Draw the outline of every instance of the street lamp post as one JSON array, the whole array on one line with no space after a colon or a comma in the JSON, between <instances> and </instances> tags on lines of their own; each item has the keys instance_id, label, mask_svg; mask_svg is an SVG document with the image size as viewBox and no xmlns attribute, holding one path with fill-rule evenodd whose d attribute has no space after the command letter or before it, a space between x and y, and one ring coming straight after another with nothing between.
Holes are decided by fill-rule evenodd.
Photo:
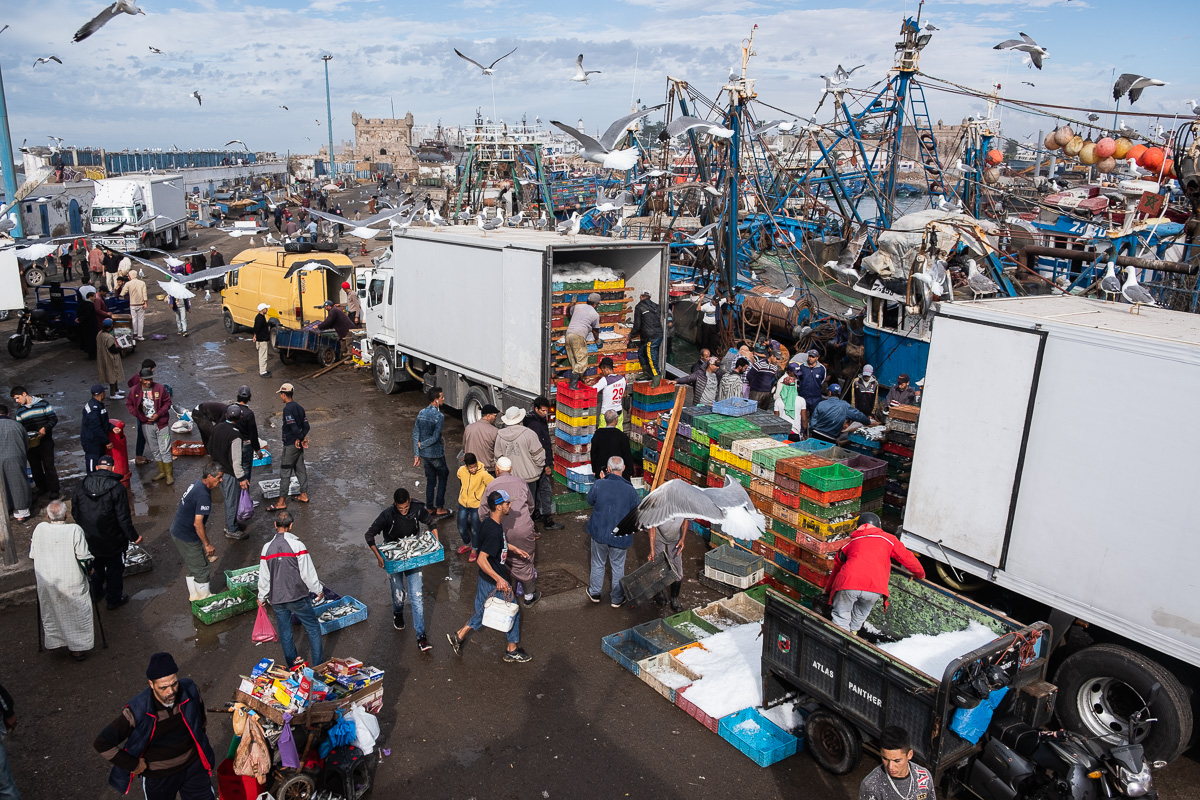
<instances>
[{"instance_id":1,"label":"street lamp post","mask_svg":"<svg viewBox=\"0 0 1200 800\"><path fill-rule=\"evenodd\" d=\"M327 101L327 119L329 151L330 179L332 181L336 180L336 176L334 168L333 136L332 127L331 104L329 83L328 62L333 58L332 54L326 54L321 57L324 64Z\"/></svg>"}]
</instances>

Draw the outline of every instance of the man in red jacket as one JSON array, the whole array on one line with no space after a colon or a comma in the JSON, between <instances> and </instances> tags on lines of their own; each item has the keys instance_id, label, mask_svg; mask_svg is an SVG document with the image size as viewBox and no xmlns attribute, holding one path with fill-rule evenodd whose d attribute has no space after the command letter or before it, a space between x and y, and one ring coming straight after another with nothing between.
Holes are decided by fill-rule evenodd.
<instances>
[{"instance_id":1,"label":"man in red jacket","mask_svg":"<svg viewBox=\"0 0 1200 800\"><path fill-rule=\"evenodd\" d=\"M127 410L137 421L145 437L151 457L158 465L158 473L150 479L156 481L165 477L168 485L174 484L172 455L170 448L170 431L169 427L172 396L163 385L153 380L153 368L143 368L139 374L139 383L132 387L125 400Z\"/></svg>"},{"instance_id":2,"label":"man in red jacket","mask_svg":"<svg viewBox=\"0 0 1200 800\"><path fill-rule=\"evenodd\" d=\"M925 578L925 572L917 558L894 536L881 529L879 516L867 511L859 516L859 526L851 535L849 540L838 552L834 562L829 590L832 600L832 620L837 626L857 634L880 597L887 598L892 559L896 560L918 579Z\"/></svg>"}]
</instances>

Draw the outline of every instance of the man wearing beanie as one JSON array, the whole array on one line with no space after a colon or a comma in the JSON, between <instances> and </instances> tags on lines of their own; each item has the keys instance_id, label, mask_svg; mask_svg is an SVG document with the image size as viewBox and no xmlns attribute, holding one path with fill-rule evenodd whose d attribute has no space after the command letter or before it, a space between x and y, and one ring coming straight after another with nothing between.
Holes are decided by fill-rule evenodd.
<instances>
[{"instance_id":1,"label":"man wearing beanie","mask_svg":"<svg viewBox=\"0 0 1200 800\"><path fill-rule=\"evenodd\" d=\"M118 717L101 732L94 742L95 749L113 764L108 783L123 794L128 794L137 781L147 800L211 800L214 796L211 779L215 758L206 733L206 713L198 688L192 680L178 676L177 664L169 653L159 652L152 655L146 673L149 686L129 702Z\"/></svg>"}]
</instances>

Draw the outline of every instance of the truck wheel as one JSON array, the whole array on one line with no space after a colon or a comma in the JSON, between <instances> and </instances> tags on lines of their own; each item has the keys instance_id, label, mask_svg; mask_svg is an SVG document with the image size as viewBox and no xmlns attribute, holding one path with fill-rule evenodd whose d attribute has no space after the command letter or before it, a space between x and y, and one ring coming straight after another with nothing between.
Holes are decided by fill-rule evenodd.
<instances>
[{"instance_id":1,"label":"truck wheel","mask_svg":"<svg viewBox=\"0 0 1200 800\"><path fill-rule=\"evenodd\" d=\"M479 420L482 416L482 410L483 406L489 403L487 396L483 389L473 386L468 391L462 407L462 413L465 424L470 424Z\"/></svg>"},{"instance_id":2,"label":"truck wheel","mask_svg":"<svg viewBox=\"0 0 1200 800\"><path fill-rule=\"evenodd\" d=\"M397 380L391 356L382 346L375 353L372 360L372 372L376 385L383 394L394 394L397 389Z\"/></svg>"},{"instance_id":3,"label":"truck wheel","mask_svg":"<svg viewBox=\"0 0 1200 800\"><path fill-rule=\"evenodd\" d=\"M336 349L332 346L321 346L317 352L317 357L320 364L327 367L334 364L337 359Z\"/></svg>"},{"instance_id":4,"label":"truck wheel","mask_svg":"<svg viewBox=\"0 0 1200 800\"><path fill-rule=\"evenodd\" d=\"M296 362L296 358L291 349L289 348L279 349L278 353L281 363L288 366L292 365Z\"/></svg>"},{"instance_id":5,"label":"truck wheel","mask_svg":"<svg viewBox=\"0 0 1200 800\"><path fill-rule=\"evenodd\" d=\"M180 239L178 229L172 228L170 232L170 243L168 249L172 251L178 249Z\"/></svg>"},{"instance_id":6,"label":"truck wheel","mask_svg":"<svg viewBox=\"0 0 1200 800\"><path fill-rule=\"evenodd\" d=\"M812 756L822 768L836 775L845 775L855 770L862 758L862 742L857 729L835 713L819 710L809 715L806 721L805 728L806 739Z\"/></svg>"},{"instance_id":7,"label":"truck wheel","mask_svg":"<svg viewBox=\"0 0 1200 800\"><path fill-rule=\"evenodd\" d=\"M44 270L39 267L31 267L25 271L24 276L26 284L31 287L35 287L43 285L46 281L47 276Z\"/></svg>"},{"instance_id":8,"label":"truck wheel","mask_svg":"<svg viewBox=\"0 0 1200 800\"><path fill-rule=\"evenodd\" d=\"M240 326L235 322L229 309L225 308L223 311L223 322L226 333L232 335L236 333Z\"/></svg>"},{"instance_id":9,"label":"truck wheel","mask_svg":"<svg viewBox=\"0 0 1200 800\"><path fill-rule=\"evenodd\" d=\"M1191 704L1184 688L1171 672L1142 654L1118 645L1098 644L1086 648L1067 657L1058 669L1053 680L1059 689L1056 710L1062 726L1086 736L1103 737L1110 742L1125 737L1143 745L1147 761L1172 761L1182 753L1191 738L1193 723ZM1148 716L1157 721L1130 729L1129 716L1143 707L1155 682L1161 687L1150 707Z\"/></svg>"},{"instance_id":10,"label":"truck wheel","mask_svg":"<svg viewBox=\"0 0 1200 800\"><path fill-rule=\"evenodd\" d=\"M23 359L29 356L31 352L33 343L32 338L28 333L22 336L13 336L9 338L7 347L11 356L17 359Z\"/></svg>"}]
</instances>

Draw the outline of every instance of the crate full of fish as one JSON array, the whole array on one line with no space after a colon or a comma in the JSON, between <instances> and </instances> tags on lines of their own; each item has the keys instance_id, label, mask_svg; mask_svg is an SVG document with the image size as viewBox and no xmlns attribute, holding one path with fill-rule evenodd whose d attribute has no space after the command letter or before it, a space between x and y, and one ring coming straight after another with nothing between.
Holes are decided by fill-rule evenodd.
<instances>
[{"instance_id":1,"label":"crate full of fish","mask_svg":"<svg viewBox=\"0 0 1200 800\"><path fill-rule=\"evenodd\" d=\"M268 499L278 498L280 490L280 478L273 478L259 481L259 486L263 498ZM300 494L300 488L298 480L294 475L290 480L288 491L288 496L294 496Z\"/></svg>"},{"instance_id":2,"label":"crate full of fish","mask_svg":"<svg viewBox=\"0 0 1200 800\"><path fill-rule=\"evenodd\" d=\"M419 535L406 537L394 542L385 542L379 545L379 550L385 561L385 568L388 573L395 573L408 571L443 561L445 556L444 548L433 534L427 531Z\"/></svg>"},{"instance_id":3,"label":"crate full of fish","mask_svg":"<svg viewBox=\"0 0 1200 800\"><path fill-rule=\"evenodd\" d=\"M225 571L226 585L229 589L240 587L245 588L251 591L257 592L257 588L259 573L259 565L255 564L246 567Z\"/></svg>"},{"instance_id":4,"label":"crate full of fish","mask_svg":"<svg viewBox=\"0 0 1200 800\"><path fill-rule=\"evenodd\" d=\"M323 636L332 632L366 620L368 615L367 605L348 595L336 600L327 602L315 607L314 611L317 615Z\"/></svg>"},{"instance_id":5,"label":"crate full of fish","mask_svg":"<svg viewBox=\"0 0 1200 800\"><path fill-rule=\"evenodd\" d=\"M127 577L131 575L151 570L153 567L153 559L147 551L137 544L130 544L123 557L123 576Z\"/></svg>"},{"instance_id":6,"label":"crate full of fish","mask_svg":"<svg viewBox=\"0 0 1200 800\"><path fill-rule=\"evenodd\" d=\"M256 593L244 587L236 587L200 600L191 601L192 612L194 616L207 626L253 610L257 607Z\"/></svg>"}]
</instances>

